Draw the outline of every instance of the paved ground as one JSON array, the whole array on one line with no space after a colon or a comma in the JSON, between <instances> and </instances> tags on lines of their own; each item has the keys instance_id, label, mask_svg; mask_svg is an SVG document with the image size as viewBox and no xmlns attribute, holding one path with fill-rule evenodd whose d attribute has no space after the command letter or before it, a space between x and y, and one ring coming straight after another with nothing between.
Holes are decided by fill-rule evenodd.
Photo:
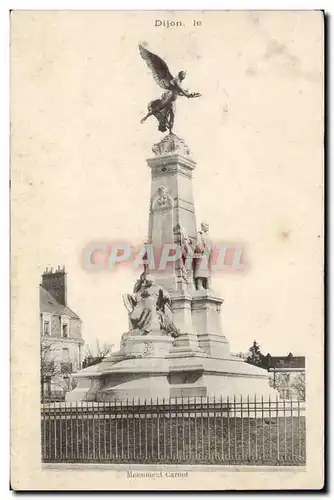
<instances>
[{"instance_id":1,"label":"paved ground","mask_svg":"<svg viewBox=\"0 0 334 500\"><path fill-rule=\"evenodd\" d=\"M57 471L62 470L92 470L96 471L101 470L130 471L157 471L161 470L166 471L208 471L237 472L281 472L306 472L306 466L247 466L225 465L221 466L207 465L168 465L125 464L102 464L92 463L88 464L62 463L41 464L44 470L53 470Z\"/></svg>"}]
</instances>

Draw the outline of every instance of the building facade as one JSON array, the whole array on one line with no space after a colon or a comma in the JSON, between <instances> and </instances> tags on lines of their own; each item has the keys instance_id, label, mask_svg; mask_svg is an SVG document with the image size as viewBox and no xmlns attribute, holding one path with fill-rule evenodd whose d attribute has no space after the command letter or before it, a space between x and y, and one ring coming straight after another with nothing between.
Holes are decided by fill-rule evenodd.
<instances>
[{"instance_id":1,"label":"building facade","mask_svg":"<svg viewBox=\"0 0 334 500\"><path fill-rule=\"evenodd\" d=\"M55 270L46 268L42 276L42 282L40 286L40 327L41 349L41 393L42 399L64 393L73 388L71 374L82 368L83 352L84 341L82 337L82 322L79 316L67 306L67 274L64 267Z\"/></svg>"},{"instance_id":2,"label":"building facade","mask_svg":"<svg viewBox=\"0 0 334 500\"><path fill-rule=\"evenodd\" d=\"M291 352L286 356L267 356L268 362L268 371L271 372L270 382L274 388L278 391L282 399L296 399L305 400L306 395L305 364L305 356L293 356Z\"/></svg>"}]
</instances>

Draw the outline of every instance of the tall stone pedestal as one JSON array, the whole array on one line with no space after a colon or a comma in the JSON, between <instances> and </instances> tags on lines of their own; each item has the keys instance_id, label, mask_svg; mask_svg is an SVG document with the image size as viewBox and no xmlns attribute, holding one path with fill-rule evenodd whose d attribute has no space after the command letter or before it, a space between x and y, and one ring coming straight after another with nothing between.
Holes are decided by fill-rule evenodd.
<instances>
[{"instance_id":1,"label":"tall stone pedestal","mask_svg":"<svg viewBox=\"0 0 334 500\"><path fill-rule=\"evenodd\" d=\"M149 218L148 242L153 245L156 256L160 259L161 254L168 244L181 243L182 235L186 235L192 241L196 241L196 224L192 182L192 176L196 163L190 157L189 148L178 138L173 133L163 139L160 143L154 146L153 150L157 156L146 160L151 170L151 198ZM179 260L168 264L165 270L150 271L162 286L172 293L176 290L183 291L188 291L188 273L183 271Z\"/></svg>"},{"instance_id":2,"label":"tall stone pedestal","mask_svg":"<svg viewBox=\"0 0 334 500\"><path fill-rule=\"evenodd\" d=\"M221 320L220 316L223 299L218 298L216 295L208 291L197 291L193 293L192 306L192 317L193 321L196 325L198 341L199 346L208 356L218 358L226 358L229 354L229 344L221 329Z\"/></svg>"},{"instance_id":3,"label":"tall stone pedestal","mask_svg":"<svg viewBox=\"0 0 334 500\"><path fill-rule=\"evenodd\" d=\"M150 271L156 280L170 295L173 323L179 331L179 336L175 339L161 330L158 322L154 323L150 332L144 336L142 331L132 330L122 335L119 352L112 354L101 363L83 370L75 375L78 380L78 387L67 395L68 401L89 400L94 401L159 398L204 396L229 397L237 396L276 397L276 391L269 387L267 372L230 355L228 342L221 329L221 307L224 301L212 290L195 290L193 271L185 266L184 256L181 252L179 257L163 269ZM176 244L184 251L184 242L194 246L196 239L196 223L192 184L192 178L196 163L191 159L189 148L175 134L170 134L152 149L156 156L147 160L152 173L148 243L152 245L159 259L165 246Z\"/></svg>"}]
</instances>

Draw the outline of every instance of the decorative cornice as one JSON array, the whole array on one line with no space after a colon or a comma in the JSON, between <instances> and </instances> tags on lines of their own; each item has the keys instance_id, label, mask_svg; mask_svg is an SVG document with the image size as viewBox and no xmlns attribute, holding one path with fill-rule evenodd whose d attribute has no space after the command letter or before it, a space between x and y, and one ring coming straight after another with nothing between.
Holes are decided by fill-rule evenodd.
<instances>
[{"instance_id":1,"label":"decorative cornice","mask_svg":"<svg viewBox=\"0 0 334 500\"><path fill-rule=\"evenodd\" d=\"M155 170L159 166L167 170L162 171L167 173L173 166L176 172L180 170L180 166L186 169L191 171L195 169L196 162L189 157L185 157L177 153L173 153L173 154L157 156L156 157L148 158L147 160L148 166Z\"/></svg>"},{"instance_id":2,"label":"decorative cornice","mask_svg":"<svg viewBox=\"0 0 334 500\"><path fill-rule=\"evenodd\" d=\"M166 136L158 143L153 145L152 150L155 155L158 156L169 154L177 153L183 156L190 156L190 151L189 147L185 144L184 140L172 133L171 133Z\"/></svg>"}]
</instances>

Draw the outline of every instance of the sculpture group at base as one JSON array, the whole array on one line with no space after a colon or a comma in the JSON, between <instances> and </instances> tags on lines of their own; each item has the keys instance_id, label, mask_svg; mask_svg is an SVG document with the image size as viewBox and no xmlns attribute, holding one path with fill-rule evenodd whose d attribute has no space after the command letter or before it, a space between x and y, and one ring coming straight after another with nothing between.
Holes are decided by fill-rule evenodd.
<instances>
[{"instance_id":1,"label":"sculpture group at base","mask_svg":"<svg viewBox=\"0 0 334 500\"><path fill-rule=\"evenodd\" d=\"M179 335L179 331L173 323L173 316L170 296L166 290L150 275L147 268L136 282L132 294L123 294L123 301L128 312L132 331L136 331L143 335L149 334L158 323L161 330L175 338ZM212 242L208 234L209 226L207 222L202 222L195 245L193 245L192 241L186 234L185 230L180 227L183 253L182 258L183 265L182 269L187 281L189 270L187 270L185 262L189 253L192 259L192 263L190 271L193 275L193 279L196 290L210 290L210 263L212 251Z\"/></svg>"},{"instance_id":2,"label":"sculpture group at base","mask_svg":"<svg viewBox=\"0 0 334 500\"><path fill-rule=\"evenodd\" d=\"M161 330L173 337L177 337L179 333L172 320L171 301L169 295L163 287L157 284L153 277L143 272L134 287L133 293L123 295L124 303L129 313L129 317L132 329L139 331L142 335L146 335L152 331L154 325L159 324Z\"/></svg>"}]
</instances>

